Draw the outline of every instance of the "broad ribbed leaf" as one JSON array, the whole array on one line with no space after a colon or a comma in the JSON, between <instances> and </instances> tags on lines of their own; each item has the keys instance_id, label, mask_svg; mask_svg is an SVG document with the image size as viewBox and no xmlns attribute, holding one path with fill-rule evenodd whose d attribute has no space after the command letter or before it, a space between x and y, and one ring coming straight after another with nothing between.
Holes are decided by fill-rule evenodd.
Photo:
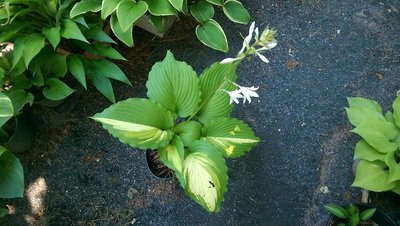
<instances>
[{"instance_id":1,"label":"broad ribbed leaf","mask_svg":"<svg viewBox=\"0 0 400 226\"><path fill-rule=\"evenodd\" d=\"M18 115L24 106L24 105L30 103L28 104L32 105L34 100L34 96L30 93L29 93L22 89L10 89L7 93L7 95L10 99L13 105L14 113L14 115Z\"/></svg>"},{"instance_id":2,"label":"broad ribbed leaf","mask_svg":"<svg viewBox=\"0 0 400 226\"><path fill-rule=\"evenodd\" d=\"M121 1L122 0L104 0L102 1L101 18L104 20L115 11L118 5Z\"/></svg>"},{"instance_id":3,"label":"broad ribbed leaf","mask_svg":"<svg viewBox=\"0 0 400 226\"><path fill-rule=\"evenodd\" d=\"M227 190L227 184L228 180L227 171L225 160L220 153L216 150L214 146L205 142L197 141L192 143L189 148L189 152L184 161L183 169L183 173L186 183L186 192L192 199L198 203L209 212L217 212L220 210L224 195Z\"/></svg>"},{"instance_id":4,"label":"broad ribbed leaf","mask_svg":"<svg viewBox=\"0 0 400 226\"><path fill-rule=\"evenodd\" d=\"M98 90L108 99L112 102L114 103L116 102L114 94L112 85L109 79L101 75L99 75L95 73L91 74L91 76L93 83L93 84L96 88Z\"/></svg>"},{"instance_id":5,"label":"broad ribbed leaf","mask_svg":"<svg viewBox=\"0 0 400 226\"><path fill-rule=\"evenodd\" d=\"M195 72L192 67L184 62L177 61L169 50L164 60L155 64L150 71L146 85L148 90L147 95L150 99L165 106L169 110L178 114L179 116L184 118L190 116L197 110L200 100L200 93L199 80Z\"/></svg>"},{"instance_id":6,"label":"broad ribbed leaf","mask_svg":"<svg viewBox=\"0 0 400 226\"><path fill-rule=\"evenodd\" d=\"M72 39L79 40L84 42L89 43L85 37L83 35L77 24L72 20L68 19L64 19L63 22L63 26L61 30L61 36L67 39Z\"/></svg>"},{"instance_id":7,"label":"broad ribbed leaf","mask_svg":"<svg viewBox=\"0 0 400 226\"><path fill-rule=\"evenodd\" d=\"M14 112L13 105L9 97L5 94L1 92L0 93L0 129L14 114Z\"/></svg>"},{"instance_id":8,"label":"broad ribbed leaf","mask_svg":"<svg viewBox=\"0 0 400 226\"><path fill-rule=\"evenodd\" d=\"M26 68L28 66L30 62L40 51L45 45L45 38L43 35L37 34L32 34L24 38L24 43L23 56Z\"/></svg>"},{"instance_id":9,"label":"broad ribbed leaf","mask_svg":"<svg viewBox=\"0 0 400 226\"><path fill-rule=\"evenodd\" d=\"M356 133L362 137L367 143L373 147L378 151L383 153L387 153L397 149L397 144L390 141L395 138L398 132L396 128L392 123L382 120L368 120L370 121L365 121L361 123L354 129L351 131Z\"/></svg>"},{"instance_id":10,"label":"broad ribbed leaf","mask_svg":"<svg viewBox=\"0 0 400 226\"><path fill-rule=\"evenodd\" d=\"M208 2L203 0L201 1L200 1L190 7L190 11L193 16L197 21L201 23L205 23L206 22L214 17L214 6Z\"/></svg>"},{"instance_id":11,"label":"broad ribbed leaf","mask_svg":"<svg viewBox=\"0 0 400 226\"><path fill-rule=\"evenodd\" d=\"M232 118L221 118L216 120L211 121L205 124L202 130L202 135L204 140L216 146L221 152L225 157L234 158L240 157L247 152L260 141L258 137L255 136L251 128L246 124L240 120Z\"/></svg>"},{"instance_id":12,"label":"broad ribbed leaf","mask_svg":"<svg viewBox=\"0 0 400 226\"><path fill-rule=\"evenodd\" d=\"M130 81L129 80L121 69L115 64L111 62L104 59L97 59L93 60L89 60L91 61L89 63L91 68L91 72L105 77L110 78L126 83L126 84L131 85Z\"/></svg>"},{"instance_id":13,"label":"broad ribbed leaf","mask_svg":"<svg viewBox=\"0 0 400 226\"><path fill-rule=\"evenodd\" d=\"M384 160L389 169L389 182L391 182L400 181L400 162L399 164L396 160L400 158L400 152L397 151L397 150L387 154L385 160Z\"/></svg>"},{"instance_id":14,"label":"broad ribbed leaf","mask_svg":"<svg viewBox=\"0 0 400 226\"><path fill-rule=\"evenodd\" d=\"M46 82L47 86L43 89L43 94L47 99L52 100L61 100L67 97L75 91L75 90L72 89L63 82L61 80L54 78L50 78L46 80Z\"/></svg>"},{"instance_id":15,"label":"broad ribbed leaf","mask_svg":"<svg viewBox=\"0 0 400 226\"><path fill-rule=\"evenodd\" d=\"M379 192L386 191L390 190L395 187L396 183L394 182L389 182L389 173L386 169L387 165L380 161L376 161L372 162L364 160L361 160L357 167L355 179L352 186L360 187L372 191Z\"/></svg>"},{"instance_id":16,"label":"broad ribbed leaf","mask_svg":"<svg viewBox=\"0 0 400 226\"><path fill-rule=\"evenodd\" d=\"M169 0L169 3L177 10L181 12L183 12L184 2L188 0Z\"/></svg>"},{"instance_id":17,"label":"broad ribbed leaf","mask_svg":"<svg viewBox=\"0 0 400 226\"><path fill-rule=\"evenodd\" d=\"M122 30L117 17L116 14L112 14L110 21L111 28L116 37L128 46L131 47L135 46L134 45L133 39L132 35L133 25L128 29L124 32Z\"/></svg>"},{"instance_id":18,"label":"broad ribbed leaf","mask_svg":"<svg viewBox=\"0 0 400 226\"><path fill-rule=\"evenodd\" d=\"M159 149L159 152L160 158L165 165L177 172L181 174L182 174L183 165L185 150L184 151L184 146L181 140L178 136L174 136L168 145L163 147Z\"/></svg>"},{"instance_id":19,"label":"broad ribbed leaf","mask_svg":"<svg viewBox=\"0 0 400 226\"><path fill-rule=\"evenodd\" d=\"M224 3L223 10L223 11L228 18L232 21L236 23L242 24L246 24L249 23L250 19L250 16L248 12L245 8L239 1L233 0L228 0Z\"/></svg>"},{"instance_id":20,"label":"broad ribbed leaf","mask_svg":"<svg viewBox=\"0 0 400 226\"><path fill-rule=\"evenodd\" d=\"M4 147L0 146L0 198L10 198L23 197L24 189L24 180L23 169L21 164L18 158L12 153L6 150Z\"/></svg>"},{"instance_id":21,"label":"broad ribbed leaf","mask_svg":"<svg viewBox=\"0 0 400 226\"><path fill-rule=\"evenodd\" d=\"M159 16L172 16L170 15L176 16L178 15L178 11L172 6L168 0L145 0L148 5L148 10L152 15Z\"/></svg>"},{"instance_id":22,"label":"broad ribbed leaf","mask_svg":"<svg viewBox=\"0 0 400 226\"><path fill-rule=\"evenodd\" d=\"M227 52L229 51L227 39L225 34L221 26L215 21L211 19L209 20L203 24L196 27L196 35L199 40L205 45L209 47L220 51Z\"/></svg>"},{"instance_id":23,"label":"broad ribbed leaf","mask_svg":"<svg viewBox=\"0 0 400 226\"><path fill-rule=\"evenodd\" d=\"M224 0L206 0L206 1L211 3L215 5L222 6L224 2Z\"/></svg>"},{"instance_id":24,"label":"broad ribbed leaf","mask_svg":"<svg viewBox=\"0 0 400 226\"><path fill-rule=\"evenodd\" d=\"M86 79L84 67L82 62L77 55L74 55L72 54L68 56L67 61L68 68L71 73L82 85L86 90Z\"/></svg>"},{"instance_id":25,"label":"broad ribbed leaf","mask_svg":"<svg viewBox=\"0 0 400 226\"><path fill-rule=\"evenodd\" d=\"M123 32L125 32L132 27L132 26L139 18L145 14L148 8L147 3L143 1L138 1L136 4L134 1L130 0L124 0L119 3L119 4L116 11L116 15L117 15L120 26Z\"/></svg>"},{"instance_id":26,"label":"broad ribbed leaf","mask_svg":"<svg viewBox=\"0 0 400 226\"><path fill-rule=\"evenodd\" d=\"M43 28L42 32L49 41L51 45L52 45L54 49L56 49L61 39L60 32L60 27L58 23L57 26L51 27L47 27Z\"/></svg>"},{"instance_id":27,"label":"broad ribbed leaf","mask_svg":"<svg viewBox=\"0 0 400 226\"><path fill-rule=\"evenodd\" d=\"M368 108L360 108L353 107L349 108L345 108L347 115L349 120L352 125L357 126L361 123L365 121L374 120L385 120L384 115L383 117L382 113L372 110Z\"/></svg>"},{"instance_id":28,"label":"broad ribbed leaf","mask_svg":"<svg viewBox=\"0 0 400 226\"><path fill-rule=\"evenodd\" d=\"M362 140L358 142L355 148L354 156L354 160L358 159L363 160L374 161L379 160L384 161L385 159L386 154L382 153L378 151L368 144L365 140Z\"/></svg>"},{"instance_id":29,"label":"broad ribbed leaf","mask_svg":"<svg viewBox=\"0 0 400 226\"><path fill-rule=\"evenodd\" d=\"M104 111L93 116L92 119L102 123L103 127L110 133L124 143L136 148L147 149L155 149L167 145L172 137L173 118L170 113L162 106L146 99L131 98L112 105Z\"/></svg>"},{"instance_id":30,"label":"broad ribbed leaf","mask_svg":"<svg viewBox=\"0 0 400 226\"><path fill-rule=\"evenodd\" d=\"M174 132L176 134L180 137L184 145L184 146L188 147L192 141L200 140L202 127L204 127L199 123L195 121L184 121L175 127Z\"/></svg>"},{"instance_id":31,"label":"broad ribbed leaf","mask_svg":"<svg viewBox=\"0 0 400 226\"><path fill-rule=\"evenodd\" d=\"M203 123L205 123L213 119L224 117L228 117L233 109L233 105L229 105L229 96L226 92L222 91L224 89L230 91L236 87L230 82L235 82L237 78L236 71L238 64L221 64L217 62L212 65L203 71L203 72L200 76L201 98L200 106L202 107L197 114L197 118Z\"/></svg>"},{"instance_id":32,"label":"broad ribbed leaf","mask_svg":"<svg viewBox=\"0 0 400 226\"><path fill-rule=\"evenodd\" d=\"M350 108L363 108L382 113L382 109L381 107L376 101L363 98L359 97L350 97L352 98L347 98Z\"/></svg>"},{"instance_id":33,"label":"broad ribbed leaf","mask_svg":"<svg viewBox=\"0 0 400 226\"><path fill-rule=\"evenodd\" d=\"M84 0L77 2L73 7L70 12L70 18L73 18L82 14L84 14L88 12L97 12L101 10L102 5L102 1L100 0Z\"/></svg>"},{"instance_id":34,"label":"broad ribbed leaf","mask_svg":"<svg viewBox=\"0 0 400 226\"><path fill-rule=\"evenodd\" d=\"M393 115L395 120L395 124L399 127L400 127L400 96L398 96L393 103L392 108L393 106Z\"/></svg>"}]
</instances>

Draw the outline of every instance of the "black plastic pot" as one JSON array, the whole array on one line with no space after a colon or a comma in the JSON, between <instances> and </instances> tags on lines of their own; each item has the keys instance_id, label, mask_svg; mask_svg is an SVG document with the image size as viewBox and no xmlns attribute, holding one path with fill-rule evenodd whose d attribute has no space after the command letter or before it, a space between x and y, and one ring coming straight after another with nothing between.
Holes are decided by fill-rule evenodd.
<instances>
[{"instance_id":1,"label":"black plastic pot","mask_svg":"<svg viewBox=\"0 0 400 226\"><path fill-rule=\"evenodd\" d=\"M22 153L28 150L32 145L34 141L36 132L35 133L35 128L31 114L22 114L15 117L15 126L13 131L7 143L6 141L5 147L9 150L14 153Z\"/></svg>"},{"instance_id":2,"label":"black plastic pot","mask_svg":"<svg viewBox=\"0 0 400 226\"><path fill-rule=\"evenodd\" d=\"M153 175L157 178L161 179L165 179L172 178L174 175L174 171L169 168L160 160L159 155L157 150L149 149L150 150L146 150L146 160L148 168L152 175Z\"/></svg>"},{"instance_id":3,"label":"black plastic pot","mask_svg":"<svg viewBox=\"0 0 400 226\"><path fill-rule=\"evenodd\" d=\"M376 208L376 211L375 214L369 219L380 226L397 226L397 225L391 217L380 209L370 205L364 204L354 204L359 208L360 212L361 212L368 209L375 208ZM332 224L337 218L336 216L331 215L328 219L325 225L326 226L331 226Z\"/></svg>"}]
</instances>

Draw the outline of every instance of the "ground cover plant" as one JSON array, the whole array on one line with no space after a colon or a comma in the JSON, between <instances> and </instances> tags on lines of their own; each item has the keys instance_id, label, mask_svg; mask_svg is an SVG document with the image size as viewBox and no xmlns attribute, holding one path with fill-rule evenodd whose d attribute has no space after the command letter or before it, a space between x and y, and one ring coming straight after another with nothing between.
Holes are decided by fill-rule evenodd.
<instances>
[{"instance_id":1,"label":"ground cover plant","mask_svg":"<svg viewBox=\"0 0 400 226\"><path fill-rule=\"evenodd\" d=\"M365 210L361 212L357 206L351 203L345 208L342 207L337 205L332 204L328 204L324 206L327 211L335 216L340 219L338 223L337 221L334 225L339 226L348 226L367 225L367 221L375 214L376 208L373 208Z\"/></svg>"}]
</instances>

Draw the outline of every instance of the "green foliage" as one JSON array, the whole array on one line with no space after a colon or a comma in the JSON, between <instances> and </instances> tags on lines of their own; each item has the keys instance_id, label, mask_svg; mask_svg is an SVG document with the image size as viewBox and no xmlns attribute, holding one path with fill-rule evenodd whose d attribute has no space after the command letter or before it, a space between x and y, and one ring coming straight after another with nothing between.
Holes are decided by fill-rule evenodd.
<instances>
[{"instance_id":1,"label":"green foliage","mask_svg":"<svg viewBox=\"0 0 400 226\"><path fill-rule=\"evenodd\" d=\"M0 146L0 198L8 198L23 197L24 187L24 181L23 170L20 162L16 156L12 153L6 150L4 147Z\"/></svg>"},{"instance_id":2,"label":"green foliage","mask_svg":"<svg viewBox=\"0 0 400 226\"><path fill-rule=\"evenodd\" d=\"M376 210L375 208L364 210L364 211L360 213L359 209L356 205L352 204L350 204L345 208L332 204L328 204L324 206L327 211L341 220L334 225L340 226L338 225L349 226L355 226L360 225L364 222L369 220L374 214Z\"/></svg>"},{"instance_id":3,"label":"green foliage","mask_svg":"<svg viewBox=\"0 0 400 226\"><path fill-rule=\"evenodd\" d=\"M189 196L209 212L219 212L227 187L227 168L224 157L235 158L240 156L249 151L259 140L249 126L240 120L229 117L232 108L229 104L229 95L221 90L231 91L236 87L231 85L236 79L236 69L239 64L222 64L216 63L206 69L199 78L194 70L188 64L176 60L172 53L168 52L164 60L155 64L149 74L147 85L149 99L131 98L112 105L100 113L95 114L92 119L102 123L103 127L122 142L141 149L158 149L162 161L170 168L174 170L181 185Z\"/></svg>"},{"instance_id":4,"label":"green foliage","mask_svg":"<svg viewBox=\"0 0 400 226\"><path fill-rule=\"evenodd\" d=\"M400 109L400 97L397 97L393 104L393 113L389 111L384 116L381 106L375 101L358 97L354 98L348 98L349 106L346 110L350 123L356 127L352 131L364 138L356 144L354 158L360 161L357 167L355 179L352 185L376 192L391 191L400 194L400 139Z\"/></svg>"}]
</instances>

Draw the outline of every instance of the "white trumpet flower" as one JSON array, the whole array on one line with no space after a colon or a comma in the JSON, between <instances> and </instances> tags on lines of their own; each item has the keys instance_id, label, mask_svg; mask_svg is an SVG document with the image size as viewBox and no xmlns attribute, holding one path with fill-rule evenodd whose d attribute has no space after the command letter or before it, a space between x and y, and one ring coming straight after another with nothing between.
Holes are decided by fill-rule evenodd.
<instances>
[{"instance_id":1,"label":"white trumpet flower","mask_svg":"<svg viewBox=\"0 0 400 226\"><path fill-rule=\"evenodd\" d=\"M233 91L228 91L224 90L230 97L230 103L231 105L234 101L237 104L239 104L239 102L238 98L244 98L242 94L241 95L241 91L242 90L238 89Z\"/></svg>"}]
</instances>

